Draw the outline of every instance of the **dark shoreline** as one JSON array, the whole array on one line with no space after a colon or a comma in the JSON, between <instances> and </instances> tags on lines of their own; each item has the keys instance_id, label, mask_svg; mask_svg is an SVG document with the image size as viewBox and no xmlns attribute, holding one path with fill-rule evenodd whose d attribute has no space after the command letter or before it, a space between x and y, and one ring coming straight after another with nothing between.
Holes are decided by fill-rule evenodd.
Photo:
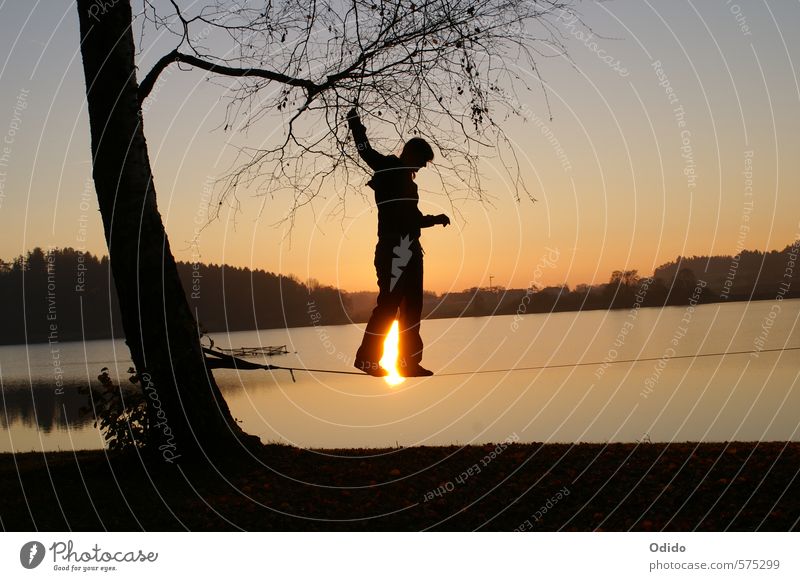
<instances>
[{"instance_id":1,"label":"dark shoreline","mask_svg":"<svg viewBox=\"0 0 800 581\"><path fill-rule=\"evenodd\" d=\"M104 451L0 454L0 521L4 530L448 530L691 531L786 531L800 528L800 442L731 442L727 443L568 444L517 444L383 449L305 450L283 445L265 445L257 454L223 464L182 464L180 471L158 458L144 461L135 456L106 455Z\"/></svg>"},{"instance_id":2,"label":"dark shoreline","mask_svg":"<svg viewBox=\"0 0 800 581\"><path fill-rule=\"evenodd\" d=\"M475 318L508 316L509 317L533 315L606 311L626 311L632 309L630 305L609 307L597 306L589 306L582 308L554 308L550 310L536 311L530 310L521 314L488 312L480 314L451 314L437 315L429 314L425 320L444 320L458 318ZM208 335L231 333L312 328L317 325L311 323L302 325L282 326L208 331ZM701 306L745 302L774 301L774 296L734 296L726 300L721 299L705 301L696 305ZM114 336L71 337L62 339L61 343L96 341L125 340L124 336ZM9 347L23 345L36 345L49 343L46 339L33 339L25 343L16 343L6 342L6 338L0 337L0 347ZM681 304L645 305L635 308L642 309L653 309L686 308L689 303ZM345 326L367 322L367 318L345 322L326 323L324 327L332 327ZM781 300L800 300L800 289Z\"/></svg>"}]
</instances>

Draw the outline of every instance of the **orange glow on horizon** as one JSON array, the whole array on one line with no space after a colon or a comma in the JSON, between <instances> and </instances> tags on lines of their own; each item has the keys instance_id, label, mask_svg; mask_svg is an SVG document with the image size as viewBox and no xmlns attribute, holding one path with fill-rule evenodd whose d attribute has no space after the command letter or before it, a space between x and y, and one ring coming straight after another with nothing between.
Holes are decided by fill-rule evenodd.
<instances>
[{"instance_id":1,"label":"orange glow on horizon","mask_svg":"<svg viewBox=\"0 0 800 581\"><path fill-rule=\"evenodd\" d=\"M399 374L397 367L397 363L399 352L399 322L394 320L384 342L384 347L383 354L379 362L382 368L389 372L384 378L387 383L391 386L397 386L406 380Z\"/></svg>"}]
</instances>

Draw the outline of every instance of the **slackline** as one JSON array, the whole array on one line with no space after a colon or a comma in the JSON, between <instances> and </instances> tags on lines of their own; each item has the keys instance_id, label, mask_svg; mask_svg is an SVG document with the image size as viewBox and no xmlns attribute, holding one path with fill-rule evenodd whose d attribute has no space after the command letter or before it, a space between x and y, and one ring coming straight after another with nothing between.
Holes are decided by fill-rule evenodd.
<instances>
[{"instance_id":1,"label":"slackline","mask_svg":"<svg viewBox=\"0 0 800 581\"><path fill-rule=\"evenodd\" d=\"M363 372L355 371L282 366L267 364L259 364L247 361L206 348L203 351L220 359L220 364L214 364L215 360L208 360L211 368L221 367L241 369L261 369L269 371L278 370L290 372L293 381L295 381L294 372L299 371L303 372L354 375L373 377ZM518 371L527 371L592 366L659 361L666 358L662 355L658 357L605 361L584 362L507 368L469 371L438 373L432 376L437 377L498 373L506 373ZM690 359L736 355L768 353L800 350L800 346L771 349L692 354L667 357L666 360L681 359ZM222 365L223 360L226 364Z\"/></svg>"}]
</instances>

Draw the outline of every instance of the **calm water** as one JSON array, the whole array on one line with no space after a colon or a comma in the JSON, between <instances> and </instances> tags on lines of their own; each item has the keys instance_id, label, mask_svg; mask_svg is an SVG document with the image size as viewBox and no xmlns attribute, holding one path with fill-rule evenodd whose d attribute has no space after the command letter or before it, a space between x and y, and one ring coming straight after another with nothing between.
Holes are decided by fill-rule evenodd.
<instances>
[{"instance_id":1,"label":"calm water","mask_svg":"<svg viewBox=\"0 0 800 581\"><path fill-rule=\"evenodd\" d=\"M553 442L781 440L800 440L800 351L677 360L681 355L800 346L800 299L775 303L767 301L656 309L528 315L517 320L510 316L425 321L422 334L426 344L424 364L438 372L464 374L411 379L393 389L380 378L298 372L294 384L287 372L221 370L214 372L234 415L247 431L268 440L308 447L361 447L460 444L499 441L515 434L520 440ZM54 391L53 355L48 345L0 347L3 412L0 416L0 451L41 449L62 450L102 447L102 438L80 411L87 401L74 386L93 381L105 365L124 380L130 361L122 340L58 344L66 386L63 395ZM293 354L269 358L278 365L350 370L348 362L360 340L363 325L216 334L217 346L287 345ZM660 357L658 361L485 373L489 370Z\"/></svg>"}]
</instances>

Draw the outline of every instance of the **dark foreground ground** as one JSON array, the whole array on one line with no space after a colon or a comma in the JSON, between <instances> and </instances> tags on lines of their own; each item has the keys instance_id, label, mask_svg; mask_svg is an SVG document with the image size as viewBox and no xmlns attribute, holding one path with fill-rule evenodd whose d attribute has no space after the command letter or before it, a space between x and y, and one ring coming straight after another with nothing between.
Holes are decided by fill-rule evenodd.
<instances>
[{"instance_id":1,"label":"dark foreground ground","mask_svg":"<svg viewBox=\"0 0 800 581\"><path fill-rule=\"evenodd\" d=\"M689 530L783 531L800 529L800 443L735 443L709 444L638 444L526 445L311 451L284 446L265 446L256 458L216 466L186 465L177 468L156 460L142 462L138 457L108 456L102 452L0 455L0 524L4 530L512 530L628 531Z\"/></svg>"}]
</instances>

